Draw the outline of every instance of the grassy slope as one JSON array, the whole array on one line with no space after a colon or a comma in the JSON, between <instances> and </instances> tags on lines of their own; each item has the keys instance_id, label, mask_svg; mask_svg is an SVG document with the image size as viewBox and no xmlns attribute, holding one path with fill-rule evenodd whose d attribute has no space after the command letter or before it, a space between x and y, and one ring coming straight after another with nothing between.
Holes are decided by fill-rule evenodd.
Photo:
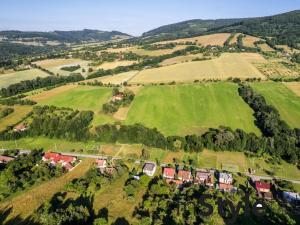
<instances>
[{"instance_id":1,"label":"grassy slope","mask_svg":"<svg viewBox=\"0 0 300 225\"><path fill-rule=\"evenodd\" d=\"M261 83L255 83L251 84L254 89L263 95L266 99L268 103L272 105L279 111L281 118L287 122L289 126L294 127L292 128L300 127L300 97L297 96L283 84L282 83L268 82L265 82Z\"/></svg>"},{"instance_id":2,"label":"grassy slope","mask_svg":"<svg viewBox=\"0 0 300 225\"><path fill-rule=\"evenodd\" d=\"M149 127L156 127L166 135L192 133L212 127L217 127L221 125L229 126L233 128L241 128L249 132L259 133L253 122L252 111L242 100L237 93L237 85L230 83L210 83L212 84L189 85L159 86L148 86L141 90L137 95L128 114L126 123L129 124L140 122Z\"/></svg>"}]
</instances>

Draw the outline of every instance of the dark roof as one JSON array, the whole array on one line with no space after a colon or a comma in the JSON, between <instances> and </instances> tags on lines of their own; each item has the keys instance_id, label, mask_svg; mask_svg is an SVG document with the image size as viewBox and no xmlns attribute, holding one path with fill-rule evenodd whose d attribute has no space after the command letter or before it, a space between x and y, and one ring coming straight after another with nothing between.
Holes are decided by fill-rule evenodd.
<instances>
[{"instance_id":1,"label":"dark roof","mask_svg":"<svg viewBox=\"0 0 300 225\"><path fill-rule=\"evenodd\" d=\"M152 171L154 170L155 166L155 164L153 163L145 163L143 169L143 170Z\"/></svg>"}]
</instances>

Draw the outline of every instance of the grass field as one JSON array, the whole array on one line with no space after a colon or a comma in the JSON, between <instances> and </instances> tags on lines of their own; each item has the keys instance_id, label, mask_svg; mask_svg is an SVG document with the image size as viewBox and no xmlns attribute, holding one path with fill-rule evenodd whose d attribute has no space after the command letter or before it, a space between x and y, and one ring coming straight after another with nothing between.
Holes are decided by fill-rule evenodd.
<instances>
[{"instance_id":1,"label":"grass field","mask_svg":"<svg viewBox=\"0 0 300 225\"><path fill-rule=\"evenodd\" d=\"M119 66L128 66L133 64L137 62L135 61L129 61L123 60L125 61L119 61L109 62L105 62L102 64L94 68L97 69L105 69L103 70L113 69Z\"/></svg>"},{"instance_id":2,"label":"grass field","mask_svg":"<svg viewBox=\"0 0 300 225\"><path fill-rule=\"evenodd\" d=\"M80 86L70 85L68 86L64 86L57 89L53 89L47 92L43 92L35 96L30 96L30 99L38 100L38 104L43 105L54 105L60 107L68 107L81 110L91 110L95 112L100 111L103 104L107 102L107 100L111 97L111 93L112 93L110 88L95 87L87 86Z\"/></svg>"},{"instance_id":3,"label":"grass field","mask_svg":"<svg viewBox=\"0 0 300 225\"><path fill-rule=\"evenodd\" d=\"M204 56L201 54L192 54L190 55L179 56L177 57L167 59L160 63L161 66L165 66L181 63L190 61L196 58L201 58Z\"/></svg>"},{"instance_id":4,"label":"grass field","mask_svg":"<svg viewBox=\"0 0 300 225\"><path fill-rule=\"evenodd\" d=\"M169 43L180 43L193 42L197 42L198 45L204 45L202 46L212 45L219 46L223 46L224 42L228 39L231 34L229 33L217 33L219 34L215 34L200 36L191 38L175 39L177 40L167 41L158 42L162 44Z\"/></svg>"},{"instance_id":5,"label":"grass field","mask_svg":"<svg viewBox=\"0 0 300 225\"><path fill-rule=\"evenodd\" d=\"M149 69L141 71L138 75L131 80L132 83L155 83L175 81L178 82L190 82L195 80L214 79L226 79L230 77L238 77L242 79L253 77L258 77L264 79L264 75L248 60L250 54L226 53L217 58L210 60L184 63L168 66L153 69ZM261 56L257 54L251 54L256 56L259 60Z\"/></svg>"},{"instance_id":6,"label":"grass field","mask_svg":"<svg viewBox=\"0 0 300 225\"><path fill-rule=\"evenodd\" d=\"M83 176L88 170L94 162L94 159L84 159L75 169L67 173L60 177L52 179L37 186L17 196L8 202L4 202L0 203L0 210L11 208L11 212L7 218L6 217L6 221L11 221L7 224L15 224L14 219L18 218L19 219L25 219L28 217L40 206L48 199L49 199L56 193L60 191L64 190L65 185L74 179Z\"/></svg>"},{"instance_id":7,"label":"grass field","mask_svg":"<svg viewBox=\"0 0 300 225\"><path fill-rule=\"evenodd\" d=\"M82 67L77 70L73 72L80 72L84 75L86 75L88 70L88 65L89 63L90 62L79 59L73 59L75 58L67 59L61 58L59 59L48 59L40 61L34 62L37 65L49 70L50 71L56 74L63 75L69 75L71 72L63 70L60 69L63 67L71 66L74 65L79 65ZM84 68L86 72L82 73L82 68Z\"/></svg>"},{"instance_id":8,"label":"grass field","mask_svg":"<svg viewBox=\"0 0 300 225\"><path fill-rule=\"evenodd\" d=\"M261 83L254 83L250 85L254 88L254 89L265 97L268 103L272 105L279 111L281 118L282 119L286 121L288 125L294 128L298 127L299 129L300 125L300 97L295 94L290 90L283 84L282 83L268 82L263 82Z\"/></svg>"},{"instance_id":9,"label":"grass field","mask_svg":"<svg viewBox=\"0 0 300 225\"><path fill-rule=\"evenodd\" d=\"M168 54L174 53L172 52L183 49L187 47L188 46L182 45L178 45L174 48L170 49L152 50L146 50L141 48L135 47L130 48L129 51L131 51L136 54L141 55L154 56L158 56Z\"/></svg>"},{"instance_id":10,"label":"grass field","mask_svg":"<svg viewBox=\"0 0 300 225\"><path fill-rule=\"evenodd\" d=\"M156 86L148 86L140 90L132 104L125 123L130 124L138 122L142 123L149 127L155 127L159 130L168 135L175 134L183 134L196 132L205 130L211 127L217 127L221 125L229 126L233 128L241 128L249 132L260 133L253 123L252 111L242 100L238 95L237 90L237 84L225 83L216 83L193 85Z\"/></svg>"},{"instance_id":11,"label":"grass field","mask_svg":"<svg viewBox=\"0 0 300 225\"><path fill-rule=\"evenodd\" d=\"M298 96L300 97L300 82L287 82L283 84L285 85L291 90Z\"/></svg>"},{"instance_id":12,"label":"grass field","mask_svg":"<svg viewBox=\"0 0 300 225\"><path fill-rule=\"evenodd\" d=\"M243 43L243 44L245 47L249 47L256 48L256 46L254 44L255 42L260 40L261 39L253 36L248 35L242 39Z\"/></svg>"},{"instance_id":13,"label":"grass field","mask_svg":"<svg viewBox=\"0 0 300 225\"><path fill-rule=\"evenodd\" d=\"M14 112L8 115L7 117L0 119L0 131L2 131L8 127L6 126L10 126L15 124L19 122L32 110L32 106L22 106L17 105L13 106L9 106L9 107L14 108ZM2 107L0 104L0 108Z\"/></svg>"},{"instance_id":14,"label":"grass field","mask_svg":"<svg viewBox=\"0 0 300 225\"><path fill-rule=\"evenodd\" d=\"M38 69L28 69L30 70L25 70L11 73L0 75L0 88L6 87L10 85L11 84L17 83L24 80L31 80L37 77L46 77L50 75Z\"/></svg>"}]
</instances>

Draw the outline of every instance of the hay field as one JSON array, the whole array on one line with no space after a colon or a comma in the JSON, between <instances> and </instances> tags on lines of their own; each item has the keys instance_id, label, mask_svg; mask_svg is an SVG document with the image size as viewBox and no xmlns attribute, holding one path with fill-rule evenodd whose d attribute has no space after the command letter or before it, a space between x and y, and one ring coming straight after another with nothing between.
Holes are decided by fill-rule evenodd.
<instances>
[{"instance_id":1,"label":"hay field","mask_svg":"<svg viewBox=\"0 0 300 225\"><path fill-rule=\"evenodd\" d=\"M120 84L126 82L127 82L139 73L139 71L128 71L130 72L126 72L114 75L105 76L98 78L91 79L84 81L87 82L92 82L96 80L106 84L110 83L113 84Z\"/></svg>"},{"instance_id":2,"label":"hay field","mask_svg":"<svg viewBox=\"0 0 300 225\"><path fill-rule=\"evenodd\" d=\"M14 108L14 112L8 115L7 117L0 119L0 131L3 131L8 126L14 125L15 124L19 122L32 110L32 106L24 106L16 105L14 106L4 106L7 107ZM0 108L5 107L0 105Z\"/></svg>"},{"instance_id":3,"label":"hay field","mask_svg":"<svg viewBox=\"0 0 300 225\"><path fill-rule=\"evenodd\" d=\"M87 75L88 67L89 62L79 59L70 58L70 59L61 58L59 59L48 59L35 62L33 63L35 64L49 70L50 71L56 74L62 75L65 76L69 75L71 72L63 70L60 69L63 67L71 66L75 65L79 65L82 67L77 70L73 72L79 72L83 74L83 75ZM82 72L82 68L84 68L86 72L84 73Z\"/></svg>"},{"instance_id":4,"label":"hay field","mask_svg":"<svg viewBox=\"0 0 300 225\"><path fill-rule=\"evenodd\" d=\"M284 85L285 85L298 96L300 97L300 82L285 82Z\"/></svg>"},{"instance_id":5,"label":"hay field","mask_svg":"<svg viewBox=\"0 0 300 225\"><path fill-rule=\"evenodd\" d=\"M148 127L155 127L160 131L167 135L173 135L177 134L182 135L189 133L200 133L212 127L218 127L222 125L234 128L241 128L248 132L254 132L259 134L259 131L254 124L254 119L252 115L252 111L239 96L237 92L237 85L232 83L220 82L218 83L213 83L193 85L152 86L147 86L141 89L137 94L128 113L125 123L128 124L141 123Z\"/></svg>"},{"instance_id":6,"label":"hay field","mask_svg":"<svg viewBox=\"0 0 300 225\"><path fill-rule=\"evenodd\" d=\"M105 69L103 70L113 69L119 66L128 66L133 64L137 62L135 61L130 61L124 60L122 61L106 62L105 62L102 64L93 68L97 69L95 70L100 69Z\"/></svg>"},{"instance_id":7,"label":"hay field","mask_svg":"<svg viewBox=\"0 0 300 225\"><path fill-rule=\"evenodd\" d=\"M267 103L272 105L280 112L281 119L285 120L290 127L295 128L300 128L300 97L298 96L284 85L285 84L273 82L263 82L261 83L252 83L251 86L259 93L263 95L266 99Z\"/></svg>"},{"instance_id":8,"label":"hay field","mask_svg":"<svg viewBox=\"0 0 300 225\"><path fill-rule=\"evenodd\" d=\"M269 52L276 51L267 44L265 43L263 44L259 44L258 47L260 47L262 51L267 52Z\"/></svg>"},{"instance_id":9,"label":"hay field","mask_svg":"<svg viewBox=\"0 0 300 225\"><path fill-rule=\"evenodd\" d=\"M144 55L151 56L158 56L162 55L169 54L173 53L175 51L184 49L188 46L182 45L177 45L177 46L171 49L152 50L147 50L137 47L133 47L129 50L132 52L139 55L144 56Z\"/></svg>"},{"instance_id":10,"label":"hay field","mask_svg":"<svg viewBox=\"0 0 300 225\"><path fill-rule=\"evenodd\" d=\"M286 52L291 54L295 53L299 53L300 51L300 50L296 49L294 49L286 45L276 45L276 47L281 48L283 48L285 52L286 50Z\"/></svg>"},{"instance_id":11,"label":"hay field","mask_svg":"<svg viewBox=\"0 0 300 225\"><path fill-rule=\"evenodd\" d=\"M193 54L189 55L179 56L176 57L167 59L160 63L159 65L163 66L167 66L176 64L181 63L192 61L194 59L198 58L202 58L203 56L203 54Z\"/></svg>"},{"instance_id":12,"label":"hay field","mask_svg":"<svg viewBox=\"0 0 300 225\"><path fill-rule=\"evenodd\" d=\"M17 83L26 80L31 80L36 78L37 77L46 77L50 75L38 69L30 69L28 70L20 71L6 74L0 75L0 88L3 88L15 83Z\"/></svg>"},{"instance_id":13,"label":"hay field","mask_svg":"<svg viewBox=\"0 0 300 225\"><path fill-rule=\"evenodd\" d=\"M232 39L229 44L232 45L232 44L236 44L237 43L237 39L240 34L241 36L241 33L236 33L234 37Z\"/></svg>"},{"instance_id":14,"label":"hay field","mask_svg":"<svg viewBox=\"0 0 300 225\"><path fill-rule=\"evenodd\" d=\"M242 39L243 45L243 46L248 47L256 48L256 46L254 44L255 42L261 40L260 38L248 35L245 35L247 36Z\"/></svg>"},{"instance_id":15,"label":"hay field","mask_svg":"<svg viewBox=\"0 0 300 225\"><path fill-rule=\"evenodd\" d=\"M224 80L230 77L238 77L242 79L256 77L264 79L264 75L253 65L249 59L249 54L246 55L237 53L225 53L218 58L210 60L202 61L198 61L178 64L174 65L151 69L143 70L129 82L134 83L155 83L175 81L178 82L190 82L195 80L214 79L220 79ZM253 53L255 58L256 56L258 61L261 56L257 56L258 54Z\"/></svg>"},{"instance_id":16,"label":"hay field","mask_svg":"<svg viewBox=\"0 0 300 225\"><path fill-rule=\"evenodd\" d=\"M269 60L269 61L262 62L264 63L258 62L254 63L255 67L263 74L268 77L272 78L283 77L295 77L299 75L299 71L297 71L298 66L294 69L292 69L292 67L289 68L283 64L284 62L285 61L277 60Z\"/></svg>"},{"instance_id":17,"label":"hay field","mask_svg":"<svg viewBox=\"0 0 300 225\"><path fill-rule=\"evenodd\" d=\"M198 45L209 46L207 45L223 46L224 42L229 38L231 34L229 33L219 33L217 34L213 34L200 36L196 37L188 38L177 39L175 40L158 42L159 44L174 43L180 43L193 42L197 42Z\"/></svg>"}]
</instances>

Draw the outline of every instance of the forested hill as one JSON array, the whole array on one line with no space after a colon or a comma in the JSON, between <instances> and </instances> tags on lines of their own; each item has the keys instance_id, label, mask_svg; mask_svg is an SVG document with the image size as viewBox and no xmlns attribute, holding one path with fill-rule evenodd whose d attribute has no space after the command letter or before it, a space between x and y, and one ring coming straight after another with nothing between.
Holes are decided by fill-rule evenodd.
<instances>
[{"instance_id":1,"label":"forested hill","mask_svg":"<svg viewBox=\"0 0 300 225\"><path fill-rule=\"evenodd\" d=\"M34 32L12 31L0 31L0 37L5 40L9 41L18 40L36 40L51 41L66 42L70 43L86 41L107 41L112 40L118 38L128 38L132 36L118 31L104 31L84 29L79 31L64 31L42 32Z\"/></svg>"},{"instance_id":2,"label":"forested hill","mask_svg":"<svg viewBox=\"0 0 300 225\"><path fill-rule=\"evenodd\" d=\"M164 26L158 28L147 32L142 35L142 38L146 38L150 40L162 40L189 37L208 33L227 32L239 32L256 36L269 37L271 42L274 44L287 44L290 46L300 48L300 10L299 10L289 12L272 16L262 17L256 18L234 19L206 20L192 20Z\"/></svg>"},{"instance_id":3,"label":"forested hill","mask_svg":"<svg viewBox=\"0 0 300 225\"><path fill-rule=\"evenodd\" d=\"M209 30L218 28L226 26L242 21L244 19L223 19L211 20L207 20L195 19L197 20L193 20L185 21L173 24L162 26L153 30L143 33L142 37L148 37L164 39L173 39L177 38L194 36L202 34L208 32Z\"/></svg>"},{"instance_id":4,"label":"forested hill","mask_svg":"<svg viewBox=\"0 0 300 225\"><path fill-rule=\"evenodd\" d=\"M244 20L234 24L220 28L211 29L211 31L220 32L239 32L256 36L268 37L272 40L273 44L286 44L292 47L300 48L300 10L290 12L273 16L263 17Z\"/></svg>"}]
</instances>

